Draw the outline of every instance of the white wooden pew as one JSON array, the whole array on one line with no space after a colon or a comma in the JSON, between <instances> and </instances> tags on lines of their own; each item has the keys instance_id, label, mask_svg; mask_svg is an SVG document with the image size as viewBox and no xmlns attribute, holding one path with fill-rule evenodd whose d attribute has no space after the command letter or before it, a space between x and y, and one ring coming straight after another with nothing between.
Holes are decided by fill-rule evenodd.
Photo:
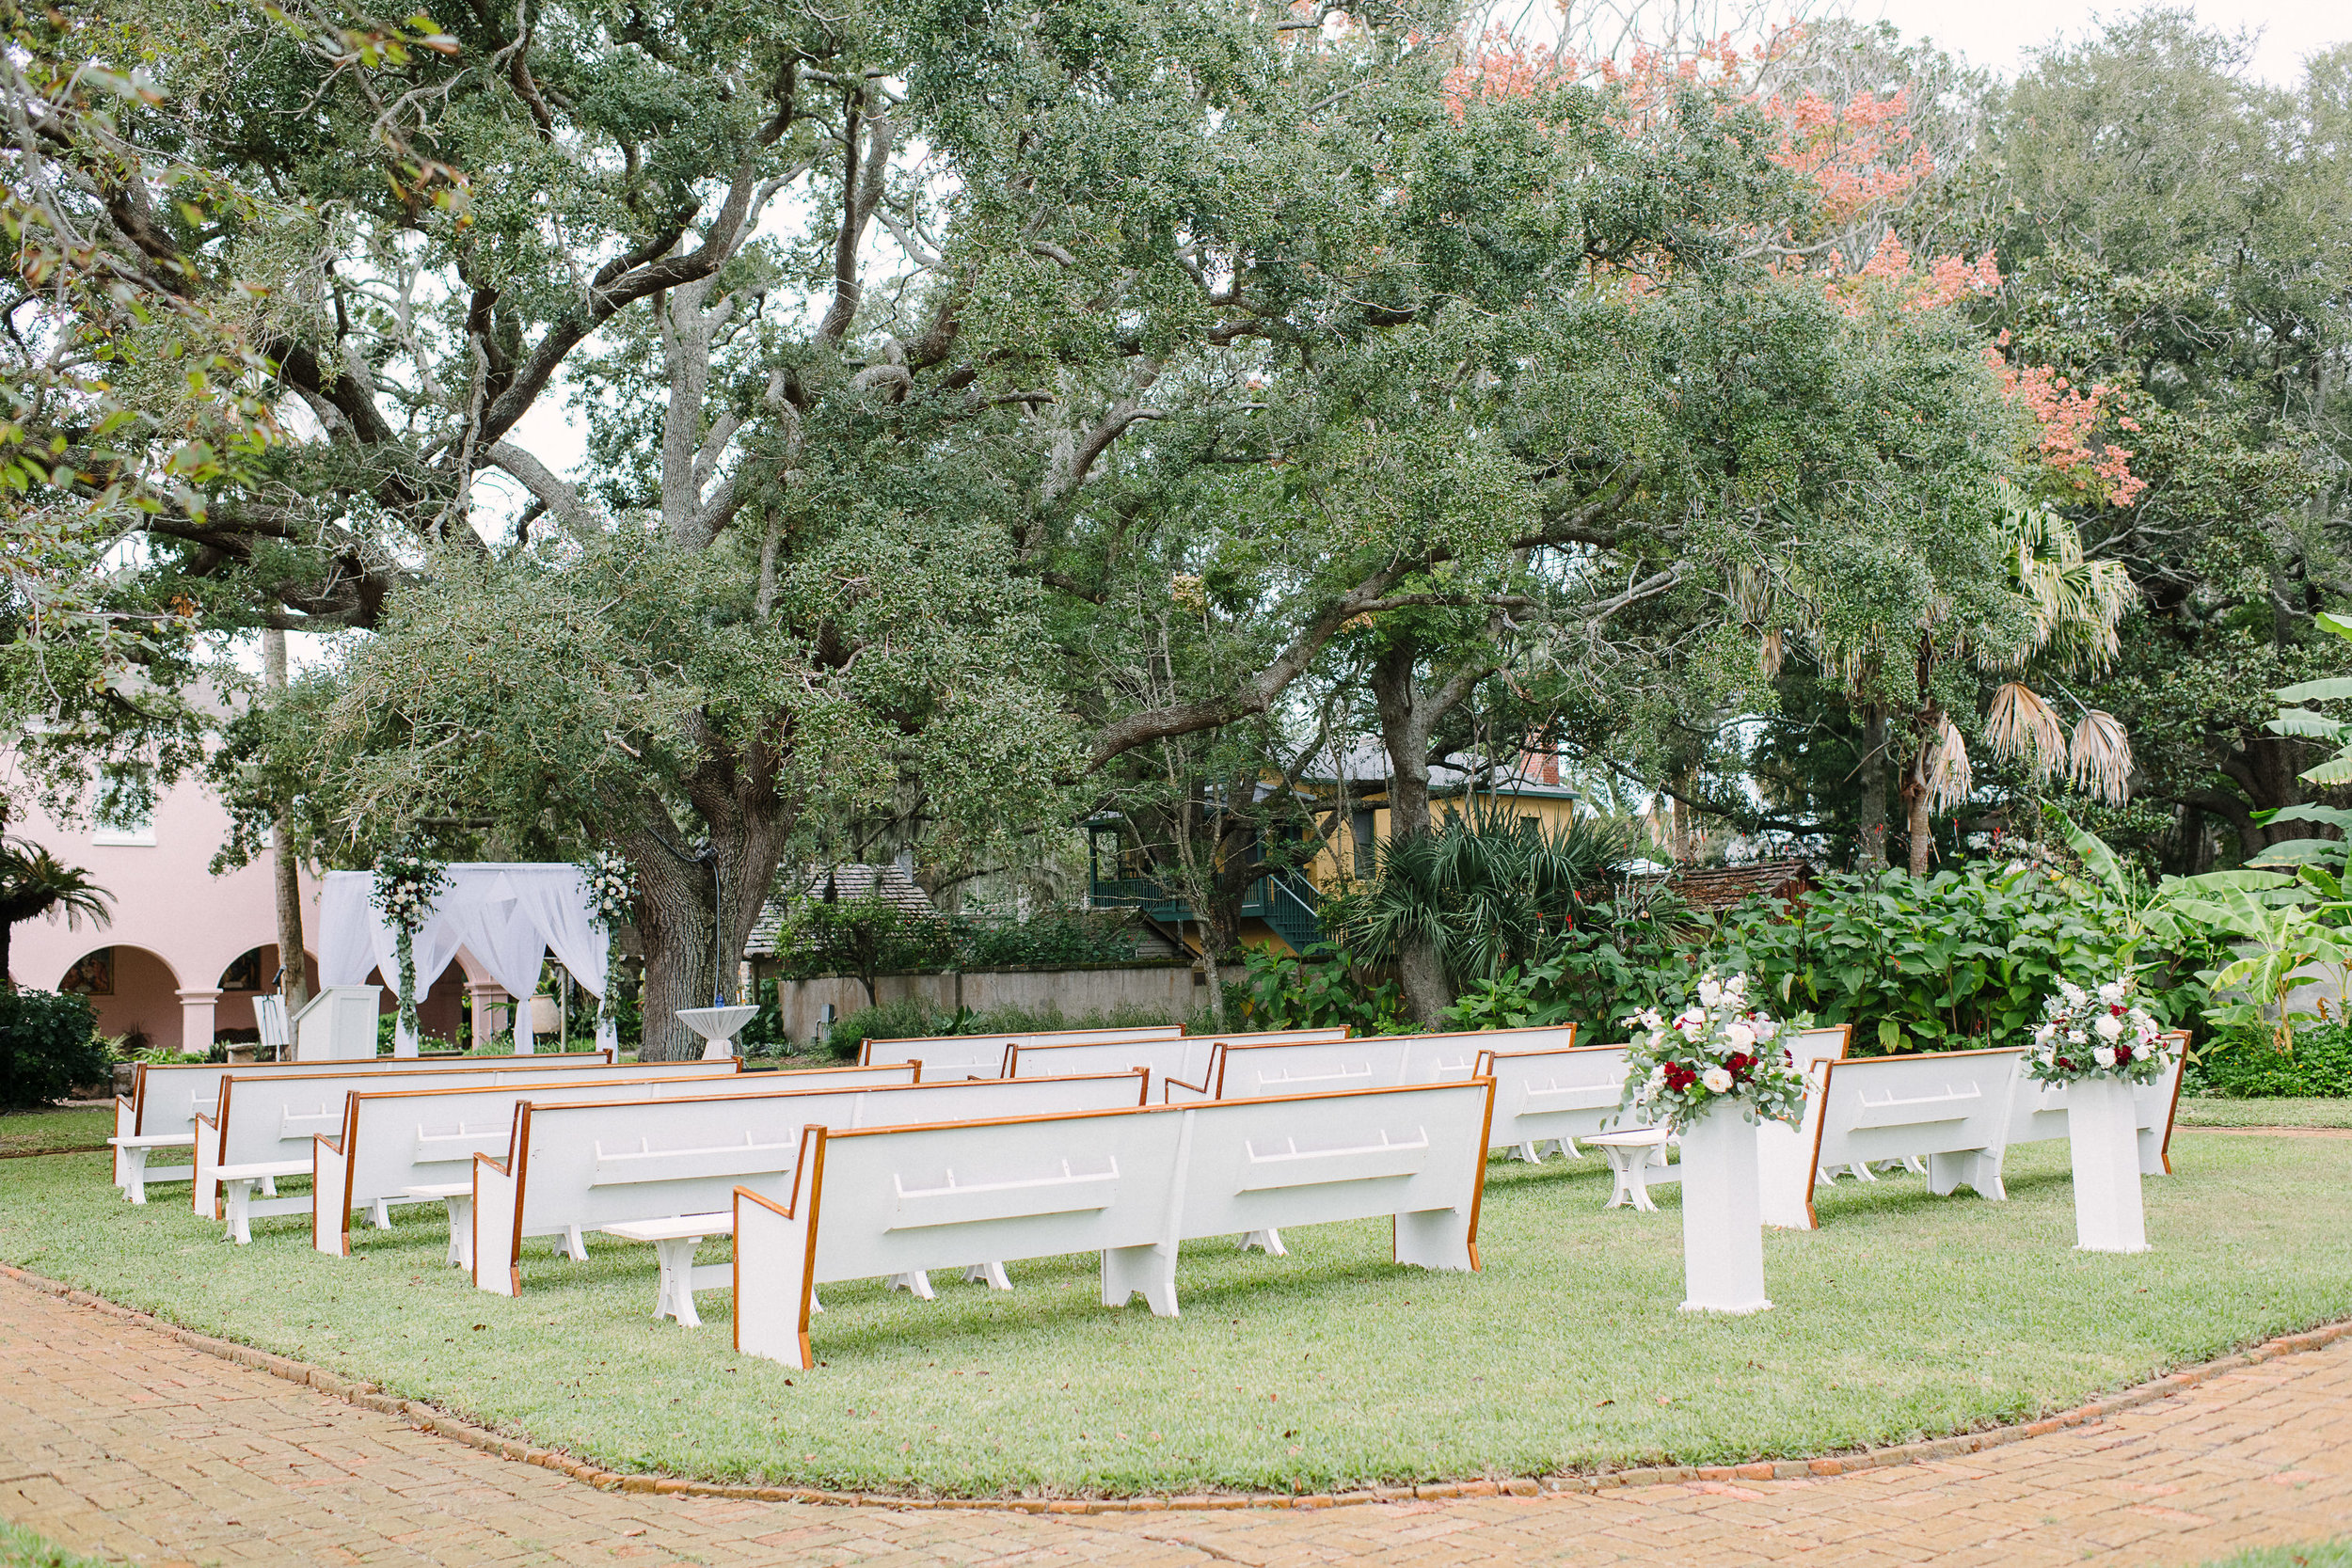
<instances>
[{"instance_id":1,"label":"white wooden pew","mask_svg":"<svg viewBox=\"0 0 2352 1568\"><path fill-rule=\"evenodd\" d=\"M2168 1149L2175 1119L2187 1043L2185 1032L2165 1037L2170 1055L2167 1070L2155 1083L2133 1086L2141 1173L2146 1177L2171 1173ZM2020 1072L2006 1139L2010 1146L2067 1138L2068 1132L2066 1085L2043 1084Z\"/></svg>"},{"instance_id":2,"label":"white wooden pew","mask_svg":"<svg viewBox=\"0 0 2352 1568\"><path fill-rule=\"evenodd\" d=\"M2023 1052L2014 1048L1860 1058L1833 1058L1822 1062L1820 1089L1808 1097L1807 1122L1811 1136L1801 1209L1785 1190L1797 1177L1770 1160L1764 1164L1766 1222L1796 1228L1819 1228L1815 1194L1836 1169L1884 1160L1923 1161L1931 1192L1942 1195L1966 1184L1990 1200L2005 1199L2000 1169L2016 1079L2022 1071Z\"/></svg>"},{"instance_id":3,"label":"white wooden pew","mask_svg":"<svg viewBox=\"0 0 2352 1568\"><path fill-rule=\"evenodd\" d=\"M1627 1045L1579 1047L1567 1043L1554 1047L1482 1049L1474 1067L1475 1074L1494 1079L1496 1102L1493 1135L1499 1147L1513 1147L1522 1160L1539 1161L1539 1145L1555 1141L1564 1156L1581 1158L1574 1140L1601 1133L1616 1122L1627 1069Z\"/></svg>"},{"instance_id":4,"label":"white wooden pew","mask_svg":"<svg viewBox=\"0 0 2352 1568\"><path fill-rule=\"evenodd\" d=\"M804 1125L852 1127L1138 1106L1147 1079L1139 1072L1071 1079L985 1080L873 1088L816 1089L796 1093L684 1097L653 1103L519 1104L507 1158L474 1156L470 1264L476 1287L498 1295L519 1294L521 1243L527 1236L576 1234L645 1222L704 1216L712 1222L695 1236L723 1234L731 1227L730 1196L739 1183L765 1191L788 1191ZM918 1296L930 1296L929 1279L917 1275L904 1281ZM661 1298L675 1299L666 1280Z\"/></svg>"},{"instance_id":5,"label":"white wooden pew","mask_svg":"<svg viewBox=\"0 0 2352 1568\"><path fill-rule=\"evenodd\" d=\"M1180 1038L1183 1026L1171 1024L1094 1029L864 1040L861 1044L860 1065L889 1065L914 1059L925 1061L927 1079L931 1082L964 1078L1010 1076L1007 1067L1014 1048Z\"/></svg>"},{"instance_id":6,"label":"white wooden pew","mask_svg":"<svg viewBox=\"0 0 2352 1568\"><path fill-rule=\"evenodd\" d=\"M329 1256L350 1256L350 1218L355 1211L371 1212L377 1228L389 1227L389 1205L470 1195L473 1155L506 1157L518 1104L673 1098L684 1095L790 1093L823 1087L875 1086L916 1082L920 1064L870 1068L847 1067L739 1074L727 1064L696 1062L702 1071L631 1079L596 1072L559 1082L427 1086L397 1083L348 1093L341 1132L312 1141L312 1245ZM453 1227L451 1262L466 1261L457 1227Z\"/></svg>"},{"instance_id":7,"label":"white wooden pew","mask_svg":"<svg viewBox=\"0 0 2352 1568\"><path fill-rule=\"evenodd\" d=\"M226 1218L228 1238L242 1245L249 1242L249 1219L262 1215L309 1211L310 1196L277 1198L274 1184L278 1177L312 1174L314 1138L342 1131L347 1094L357 1089L419 1081L414 1073L310 1062L304 1072L251 1076L235 1072L221 1079L215 1111L198 1117L192 1206L200 1216ZM435 1086L553 1085L584 1077L580 1068L517 1069L502 1066L435 1072L429 1080ZM699 1061L604 1065L595 1076L615 1080L707 1075L714 1068Z\"/></svg>"},{"instance_id":8,"label":"white wooden pew","mask_svg":"<svg viewBox=\"0 0 2352 1568\"><path fill-rule=\"evenodd\" d=\"M134 1071L132 1094L115 1102L114 1182L134 1204L144 1204L146 1183L194 1179L194 1165L166 1169L151 1168L147 1164L153 1150L194 1148L196 1116L215 1110L221 1080L233 1072L245 1076L319 1071L321 1064L286 1062L271 1064L138 1065ZM502 1058L440 1057L384 1058L352 1067L422 1073L499 1064ZM574 1066L583 1068L611 1066L613 1054L607 1051L532 1058L521 1067Z\"/></svg>"},{"instance_id":9,"label":"white wooden pew","mask_svg":"<svg viewBox=\"0 0 2352 1568\"><path fill-rule=\"evenodd\" d=\"M1394 1259L1427 1268L1473 1271L1492 1084L1474 1081L1301 1097L1165 1104L1129 1112L856 1131L810 1128L789 1189L738 1187L734 1196L736 1251L731 1274L707 1282L732 1285L736 1349L805 1370L815 1365L807 1334L818 1283L945 1267L973 1256L1026 1259L1100 1250L1103 1303L1116 1307L1141 1293L1154 1315L1176 1317L1175 1264L1185 1239L1391 1214Z\"/></svg>"},{"instance_id":10,"label":"white wooden pew","mask_svg":"<svg viewBox=\"0 0 2352 1568\"><path fill-rule=\"evenodd\" d=\"M1505 1032L1486 1031L1410 1036L1312 1037L1308 1032L1219 1038L1207 1075L1196 1082L1170 1082L1166 1098L1172 1102L1204 1099L1240 1099L1469 1079L1482 1052ZM1509 1031L1516 1042L1531 1045L1572 1045L1574 1027Z\"/></svg>"},{"instance_id":11,"label":"white wooden pew","mask_svg":"<svg viewBox=\"0 0 2352 1568\"><path fill-rule=\"evenodd\" d=\"M1319 1029L1271 1032L1245 1035L1170 1037L1151 1040L1066 1042L1031 1045L1016 1043L1007 1053L1006 1077L1057 1076L1143 1067L1152 1071L1152 1100L1165 1099L1165 1086L1172 1082L1205 1081L1217 1046L1232 1041L1270 1042L1339 1040L1350 1035L1345 1026Z\"/></svg>"}]
</instances>

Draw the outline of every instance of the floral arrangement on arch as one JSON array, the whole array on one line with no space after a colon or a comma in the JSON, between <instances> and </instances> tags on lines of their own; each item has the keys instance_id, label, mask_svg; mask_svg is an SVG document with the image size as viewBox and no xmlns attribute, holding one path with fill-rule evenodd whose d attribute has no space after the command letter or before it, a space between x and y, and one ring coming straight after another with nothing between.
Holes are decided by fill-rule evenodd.
<instances>
[{"instance_id":1,"label":"floral arrangement on arch","mask_svg":"<svg viewBox=\"0 0 2352 1568\"><path fill-rule=\"evenodd\" d=\"M395 929L397 953L399 1018L404 1038L412 1041L419 1039L413 941L451 879L444 863L412 847L405 846L379 856L373 867L373 902Z\"/></svg>"},{"instance_id":2,"label":"floral arrangement on arch","mask_svg":"<svg viewBox=\"0 0 2352 1568\"><path fill-rule=\"evenodd\" d=\"M2168 1053L2156 1020L2136 1001L2137 976L2126 974L2089 990L2066 981L2047 1002L2026 1059L2028 1075L2042 1082L2063 1084L2090 1077L2107 1077L2141 1085L2154 1083L2165 1071Z\"/></svg>"},{"instance_id":3,"label":"floral arrangement on arch","mask_svg":"<svg viewBox=\"0 0 2352 1568\"><path fill-rule=\"evenodd\" d=\"M614 987L619 967L619 949L616 938L619 927L631 917L636 891L633 870L625 857L611 850L596 850L578 864L588 897L590 916L606 931L609 941L597 1014L599 1030L612 1018Z\"/></svg>"},{"instance_id":4,"label":"floral arrangement on arch","mask_svg":"<svg viewBox=\"0 0 2352 1568\"><path fill-rule=\"evenodd\" d=\"M1711 972L1701 978L1693 1003L1671 1017L1647 1008L1625 1020L1637 1030L1628 1053L1629 1069L1620 1109L1647 1123L1681 1129L1723 1103L1737 1106L1751 1123L1771 1120L1795 1125L1802 1121L1807 1080L1780 1042L1782 1025L1751 1004L1744 973L1719 981Z\"/></svg>"}]
</instances>

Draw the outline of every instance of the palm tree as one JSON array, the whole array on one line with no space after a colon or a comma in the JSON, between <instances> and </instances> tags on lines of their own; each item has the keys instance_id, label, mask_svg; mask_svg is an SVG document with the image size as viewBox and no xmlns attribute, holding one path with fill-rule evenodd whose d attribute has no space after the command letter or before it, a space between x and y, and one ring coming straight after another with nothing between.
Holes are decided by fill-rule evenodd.
<instances>
[{"instance_id":1,"label":"palm tree","mask_svg":"<svg viewBox=\"0 0 2352 1568\"><path fill-rule=\"evenodd\" d=\"M1899 795L1906 807L1911 873L1923 878L1929 867L1931 813L1959 805L1974 791L1973 771L1964 738L1931 684L1937 665L1963 657L1986 673L2012 675L1994 691L1979 727L1994 754L2025 766L2037 780L2065 772L2085 793L2118 805L2127 800L2133 759L2126 729L2112 714L2084 706L2071 732L2055 708L2025 681L2028 673L2069 675L2106 668L2118 653L2117 626L2137 594L2121 562L2087 560L2076 531L2059 515L2007 487L1998 535L2014 616L1965 620L1948 592L1932 598L1915 627L1899 628L1879 624L1832 626L1807 591L1802 569L1747 570L1735 575L1732 597L1742 620L1761 632L1760 658L1767 674L1776 674L1792 633L1857 699L1878 686L1889 655L1912 654L1916 689Z\"/></svg>"},{"instance_id":2,"label":"palm tree","mask_svg":"<svg viewBox=\"0 0 2352 1568\"><path fill-rule=\"evenodd\" d=\"M0 839L0 986L14 987L8 969L13 926L37 917L63 918L70 929L78 927L81 917L87 915L96 927L110 925L109 894L93 883L87 871L59 863L46 848L24 840Z\"/></svg>"}]
</instances>

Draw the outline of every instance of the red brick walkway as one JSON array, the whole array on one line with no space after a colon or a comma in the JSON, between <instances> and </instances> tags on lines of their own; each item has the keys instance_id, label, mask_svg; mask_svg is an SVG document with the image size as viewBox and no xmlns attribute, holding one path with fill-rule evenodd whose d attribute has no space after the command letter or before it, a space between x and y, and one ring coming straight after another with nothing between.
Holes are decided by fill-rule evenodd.
<instances>
[{"instance_id":1,"label":"red brick walkway","mask_svg":"<svg viewBox=\"0 0 2352 1568\"><path fill-rule=\"evenodd\" d=\"M2352 1340L2265 1361L2099 1422L1966 1456L1825 1479L1657 1485L1588 1495L1369 1504L1317 1512L1225 1511L1066 1517L981 1510L899 1510L602 1492L550 1471L504 1460L189 1346L153 1329L0 1278L0 1515L83 1552L190 1563L1213 1564L1646 1563L1686 1565L1795 1562L1863 1568L1899 1564L2201 1563L2248 1546L2352 1532Z\"/></svg>"}]
</instances>

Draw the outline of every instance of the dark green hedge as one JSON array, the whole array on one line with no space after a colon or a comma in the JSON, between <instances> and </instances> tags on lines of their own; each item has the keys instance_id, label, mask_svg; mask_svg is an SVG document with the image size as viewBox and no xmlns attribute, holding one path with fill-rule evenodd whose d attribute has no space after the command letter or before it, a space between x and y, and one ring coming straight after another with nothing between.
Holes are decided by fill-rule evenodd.
<instances>
[{"instance_id":1,"label":"dark green hedge","mask_svg":"<svg viewBox=\"0 0 2352 1568\"><path fill-rule=\"evenodd\" d=\"M107 1085L111 1079L111 1064L105 1049L95 1041L95 1014L87 999L80 995L40 990L0 989L0 1108L24 1108L63 1098L77 1087Z\"/></svg>"},{"instance_id":2,"label":"dark green hedge","mask_svg":"<svg viewBox=\"0 0 2352 1568\"><path fill-rule=\"evenodd\" d=\"M2184 1087L2185 1093L2237 1098L2352 1098L2352 1032L2340 1024L2298 1028L2291 1053L2277 1052L2266 1033L2237 1031L2212 1040L2185 1070Z\"/></svg>"}]
</instances>

